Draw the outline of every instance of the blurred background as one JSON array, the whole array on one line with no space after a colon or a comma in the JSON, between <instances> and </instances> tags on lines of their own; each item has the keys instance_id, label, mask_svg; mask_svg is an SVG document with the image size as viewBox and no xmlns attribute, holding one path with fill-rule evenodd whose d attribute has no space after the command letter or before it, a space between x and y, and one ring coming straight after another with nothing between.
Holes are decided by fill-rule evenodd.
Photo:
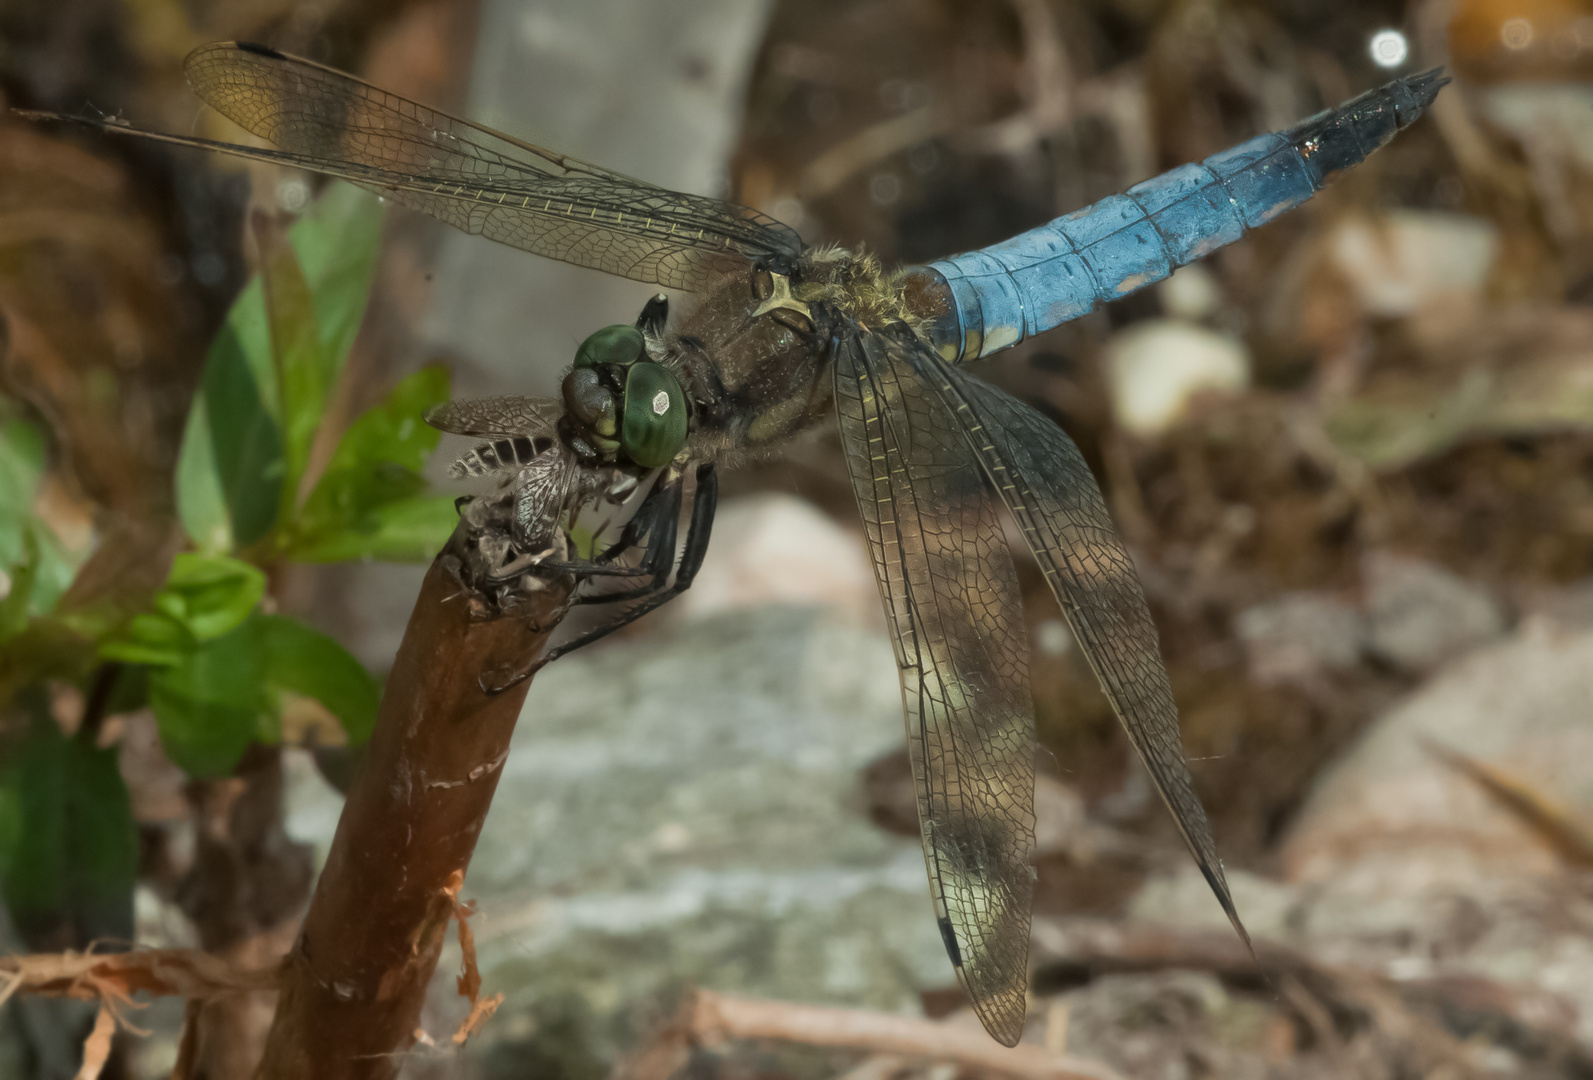
<instances>
[{"instance_id":1,"label":"blurred background","mask_svg":"<svg viewBox=\"0 0 1593 1080\"><path fill-rule=\"evenodd\" d=\"M1306 205L1166 281L982 363L979 373L1052 415L1080 445L1138 562L1173 681L1194 776L1251 933L1288 950L1273 987L1257 978L1180 844L1034 567L1021 561L1042 753L1031 1040L1142 1077L1593 1077L1593 115L1593 5L1571 0L1007 0L320 0L12 0L0 9L0 92L8 105L113 116L161 130L240 139L185 89L182 57L211 39L253 39L354 72L375 84L663 186L731 198L788 222L811 244L863 245L891 264L983 246L1400 76L1444 64L1453 78L1426 118ZM469 881L486 990L506 1002L465 1051L419 1048L404 1067L410 1077L599 1077L638 1045L688 986L968 1020L931 918L901 732L899 689L835 433L824 428L779 458L728 474L712 551L693 591L622 635L538 675ZM0 385L7 413L44 433L32 509L65 552L121 553L104 573L161 578L175 545L172 470L206 348L252 268L251 210L291 218L323 190L316 179L149 144L8 121L0 125ZM204 947L262 964L288 948L340 799L291 723L260 774L199 782L166 760L152 720L133 710L98 732L127 789L140 853L121 916L34 921L7 928L6 951L80 949L99 936ZM633 318L653 289L498 247L396 208L387 213L372 299L328 416L346 423L427 362L447 362L456 394L549 393L588 332ZM423 566L348 562L273 571L274 604L338 639L379 678L390 666ZM699 1076L957 1076L926 1062L770 1043L700 1050L690 1064ZM17 998L0 1017L0 1074L70 1078L92 1008ZM176 1060L181 1004L164 1000L134 1016L148 1037L120 1036L106 1075L164 1077ZM440 1043L465 1014L445 955L426 1022ZM270 1020L269 1000L237 1009L243 1044ZM245 838L232 806L247 790L264 810ZM443 486L446 443L426 473Z\"/></svg>"}]
</instances>

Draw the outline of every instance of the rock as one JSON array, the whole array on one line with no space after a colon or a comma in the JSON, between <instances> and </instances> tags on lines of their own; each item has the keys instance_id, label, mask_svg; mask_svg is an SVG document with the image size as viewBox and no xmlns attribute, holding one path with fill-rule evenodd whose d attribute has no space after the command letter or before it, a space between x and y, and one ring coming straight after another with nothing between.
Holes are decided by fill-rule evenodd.
<instances>
[{"instance_id":1,"label":"rock","mask_svg":"<svg viewBox=\"0 0 1593 1080\"><path fill-rule=\"evenodd\" d=\"M1393 210L1373 221L1350 217L1339 224L1328 239L1331 262L1351 285L1363 309L1370 314L1387 317L1405 316L1436 300L1479 296L1499 247L1497 229L1485 219L1432 211Z\"/></svg>"},{"instance_id":2,"label":"rock","mask_svg":"<svg viewBox=\"0 0 1593 1080\"><path fill-rule=\"evenodd\" d=\"M473 921L486 993L505 992L509 1001L486 1031L484 1045L561 1020L580 1029L580 1042L599 1057L609 1057L664 995L688 981L717 990L917 1012L920 987L948 985L953 977L934 923L919 844L872 825L863 805L858 775L865 765L902 743L901 698L890 645L883 635L811 609L767 607L689 622L666 639L642 639L571 656L542 672L534 684L464 888L481 912ZM427 1021L438 1036L457 1020L450 962L445 957L434 996L448 1007Z\"/></svg>"},{"instance_id":3,"label":"rock","mask_svg":"<svg viewBox=\"0 0 1593 1080\"><path fill-rule=\"evenodd\" d=\"M1516 82L1484 88L1478 99L1489 119L1521 140L1530 153L1547 152L1572 161L1583 170L1593 169L1593 88L1575 83Z\"/></svg>"},{"instance_id":4,"label":"rock","mask_svg":"<svg viewBox=\"0 0 1593 1080\"><path fill-rule=\"evenodd\" d=\"M1578 306L1521 305L1497 309L1471 305L1434 305L1408 320L1403 329L1421 362L1393 371L1371 371L1365 385L1352 397L1328 408L1323 427L1336 445L1379 470L1394 470L1440 453L1461 442L1483 436L1534 436L1593 428L1593 314Z\"/></svg>"},{"instance_id":5,"label":"rock","mask_svg":"<svg viewBox=\"0 0 1593 1080\"><path fill-rule=\"evenodd\" d=\"M1231 925L1206 880L1189 858L1180 856L1177 866L1169 872L1151 877L1128 905L1128 918L1138 921L1194 929L1232 932ZM1294 886L1239 869L1225 867L1224 871L1237 911L1254 939L1288 940L1300 901L1299 891Z\"/></svg>"},{"instance_id":6,"label":"rock","mask_svg":"<svg viewBox=\"0 0 1593 1080\"><path fill-rule=\"evenodd\" d=\"M726 612L776 604L823 606L861 626L885 628L878 591L860 532L844 528L808 502L788 494L766 494L725 501L717 513L709 553L691 589L664 609L675 619L692 620Z\"/></svg>"},{"instance_id":7,"label":"rock","mask_svg":"<svg viewBox=\"0 0 1593 1080\"><path fill-rule=\"evenodd\" d=\"M1282 851L1289 878L1322 882L1380 851L1395 853L1384 871L1428 881L1487 865L1490 873L1547 873L1558 865L1551 850L1514 816L1423 746L1424 738L1510 773L1593 817L1593 727L1587 723L1589 702L1593 700L1593 631L1569 632L1545 620L1531 620L1509 640L1477 650L1449 665L1416 694L1373 725L1354 748L1325 774L1307 801Z\"/></svg>"},{"instance_id":8,"label":"rock","mask_svg":"<svg viewBox=\"0 0 1593 1080\"><path fill-rule=\"evenodd\" d=\"M1587 720L1593 693L1593 632L1568 630L1545 619L1531 619L1507 641L1482 647L1451 663L1414 696L1379 720L1318 783L1282 847L1285 875L1300 890L1301 904L1290 922L1296 935L1324 959L1358 964L1401 978L1477 975L1551 996L1569 1006L1578 1039L1593 1042L1593 950L1576 916L1586 903L1550 841L1434 752L1432 745L1464 755L1583 820L1593 819L1593 731Z\"/></svg>"},{"instance_id":9,"label":"rock","mask_svg":"<svg viewBox=\"0 0 1593 1080\"><path fill-rule=\"evenodd\" d=\"M1179 268L1158 286L1162 306L1169 316L1194 322L1208 318L1217 311L1222 301L1221 289L1214 274L1202 264L1194 263Z\"/></svg>"},{"instance_id":10,"label":"rock","mask_svg":"<svg viewBox=\"0 0 1593 1080\"><path fill-rule=\"evenodd\" d=\"M1247 386L1249 377L1249 355L1245 345L1236 338L1181 319L1154 319L1140 322L1114 335L1106 349L1107 379L1115 418L1125 429L1138 435L1153 436L1173 426L1184 414L1194 397L1204 392L1231 392Z\"/></svg>"},{"instance_id":11,"label":"rock","mask_svg":"<svg viewBox=\"0 0 1593 1080\"><path fill-rule=\"evenodd\" d=\"M1318 780L1281 846L1282 881L1227 868L1237 909L1258 942L1276 941L1325 964L1364 969L1463 1003L1469 985L1485 1010L1516 1017L1545 1035L1593 1044L1593 946L1586 935L1586 886L1553 840L1533 828L1451 763L1456 753L1510 780L1516 790L1581 822L1593 821L1593 727L1586 722L1593 695L1593 629L1534 616L1508 637L1455 657L1412 696L1383 716ZM1174 870L1151 877L1129 904L1128 920L1089 930L1084 921L1037 923L1036 948L1042 958L1074 956L1079 933L1098 933L1102 939L1158 941L1158 927L1175 928L1196 943L1227 932L1227 922L1202 876L1186 858ZM1070 996L1080 1053L1122 1029L1111 1016L1085 1013L1111 999L1100 979Z\"/></svg>"},{"instance_id":12,"label":"rock","mask_svg":"<svg viewBox=\"0 0 1593 1080\"><path fill-rule=\"evenodd\" d=\"M1057 1004L1067 1009L1068 1052L1112 1065L1121 1076L1165 1078L1169 1080L1218 1075L1228 1080L1261 1080L1270 1074L1261 1055L1268 1032L1268 1009L1261 1001L1232 994L1209 972L1173 970L1149 975L1108 975L1095 979L1085 991L1069 994Z\"/></svg>"},{"instance_id":13,"label":"rock","mask_svg":"<svg viewBox=\"0 0 1593 1080\"><path fill-rule=\"evenodd\" d=\"M1328 593L1296 590L1238 613L1235 632L1245 647L1250 678L1263 685L1308 684L1326 672L1347 670L1358 664L1367 634L1364 617L1351 604Z\"/></svg>"},{"instance_id":14,"label":"rock","mask_svg":"<svg viewBox=\"0 0 1593 1080\"><path fill-rule=\"evenodd\" d=\"M1497 602L1485 591L1433 563L1382 552L1370 552L1362 560L1362 575L1368 623L1368 649L1403 670L1418 672L1430 670L1449 657L1500 634L1505 628L1505 615Z\"/></svg>"}]
</instances>

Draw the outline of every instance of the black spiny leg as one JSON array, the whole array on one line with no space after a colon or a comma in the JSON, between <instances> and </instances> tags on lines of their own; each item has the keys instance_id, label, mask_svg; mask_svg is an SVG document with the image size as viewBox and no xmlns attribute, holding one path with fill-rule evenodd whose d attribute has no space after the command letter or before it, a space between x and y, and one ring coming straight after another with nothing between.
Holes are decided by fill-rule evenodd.
<instances>
[{"instance_id":1,"label":"black spiny leg","mask_svg":"<svg viewBox=\"0 0 1593 1080\"><path fill-rule=\"evenodd\" d=\"M682 501L683 474L672 466L653 486L624 528L620 537L615 543L591 559L571 562L542 562L542 567L574 573L578 578L610 577L651 578L651 583L633 590L583 595L573 598L571 604L601 603L634 598L664 585L673 569L675 544ZM638 546L643 546L644 556L640 566L616 566L612 563L618 556Z\"/></svg>"},{"instance_id":2,"label":"black spiny leg","mask_svg":"<svg viewBox=\"0 0 1593 1080\"><path fill-rule=\"evenodd\" d=\"M712 463L697 466L690 521L679 566L673 585L664 584L674 560L674 528L659 526L656 534L649 536L644 566L655 567L662 564L663 574L648 586L625 593L593 596L592 602L645 597L610 621L551 649L522 672L517 673L502 685L483 689L493 694L502 692L532 676L542 667L563 655L590 644L625 626L674 598L689 588L705 557L717 504L717 478ZM677 482L674 500L675 520L681 501ZM658 543L663 532L670 534L667 548Z\"/></svg>"},{"instance_id":3,"label":"black spiny leg","mask_svg":"<svg viewBox=\"0 0 1593 1080\"><path fill-rule=\"evenodd\" d=\"M642 333L656 336L662 332L668 320L668 298L666 294L660 293L651 298L644 307L635 324Z\"/></svg>"},{"instance_id":4,"label":"black spiny leg","mask_svg":"<svg viewBox=\"0 0 1593 1080\"><path fill-rule=\"evenodd\" d=\"M604 567L624 552L636 546L642 546L643 554L639 567L629 568L634 576L644 576L650 579L647 583L630 589L578 595L572 602L576 604L590 604L624 602L645 597L666 586L675 565L679 518L683 502L683 473L672 468L648 495L626 526L619 540L594 559L595 566Z\"/></svg>"},{"instance_id":5,"label":"black spiny leg","mask_svg":"<svg viewBox=\"0 0 1593 1080\"><path fill-rule=\"evenodd\" d=\"M662 562L663 573L649 586L632 591L643 599L612 620L550 650L538 663L538 667L579 648L592 643L632 622L666 603L689 588L705 557L717 504L717 478L712 463L697 466L691 516L678 570L673 585L667 585L668 570L674 563L674 528L668 529L669 546L656 548L662 555L655 555L655 540L650 539L645 563ZM630 593L593 596L593 602L635 598Z\"/></svg>"}]
</instances>

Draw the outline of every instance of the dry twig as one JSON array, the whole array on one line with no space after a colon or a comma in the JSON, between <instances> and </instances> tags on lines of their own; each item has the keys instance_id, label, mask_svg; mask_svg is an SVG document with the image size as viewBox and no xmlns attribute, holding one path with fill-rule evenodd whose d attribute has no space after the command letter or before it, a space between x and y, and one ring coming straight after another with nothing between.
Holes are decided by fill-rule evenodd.
<instances>
[{"instance_id":1,"label":"dry twig","mask_svg":"<svg viewBox=\"0 0 1593 1080\"><path fill-rule=\"evenodd\" d=\"M394 1075L414 1040L427 987L457 906L457 893L496 788L529 679L497 694L486 689L527 665L562 615L571 581L522 578L515 592L489 579L507 542L512 506L507 498L470 502L454 535L425 578L386 689L366 760L351 787L327 862L295 948L285 962L281 996L258 1080L383 1080ZM486 1003L476 1002L471 1015L477 1026L489 1013Z\"/></svg>"},{"instance_id":2,"label":"dry twig","mask_svg":"<svg viewBox=\"0 0 1593 1080\"><path fill-rule=\"evenodd\" d=\"M1593 828L1574 810L1534 787L1526 781L1492 765L1444 746L1435 740L1425 738L1420 741L1428 753L1475 784L1499 806L1538 836L1568 865L1579 868L1593 867Z\"/></svg>"},{"instance_id":3,"label":"dry twig","mask_svg":"<svg viewBox=\"0 0 1593 1080\"><path fill-rule=\"evenodd\" d=\"M772 1040L817 1046L856 1049L892 1057L945 1060L969 1068L1033 1080L1121 1080L1118 1074L1103 1064L1049 1051L1028 1043L1008 1049L997 1044L981 1029L879 1012L735 997L699 990L690 993L674 1019L617 1066L615 1076L621 1080L666 1080L684 1066L693 1047L719 1044L729 1040Z\"/></svg>"},{"instance_id":4,"label":"dry twig","mask_svg":"<svg viewBox=\"0 0 1593 1080\"><path fill-rule=\"evenodd\" d=\"M274 988L278 977L276 969L250 972L240 971L215 956L193 949L143 949L113 954L101 954L72 952L0 957L0 1006L17 992L131 1004L134 993L202 999L224 992Z\"/></svg>"}]
</instances>

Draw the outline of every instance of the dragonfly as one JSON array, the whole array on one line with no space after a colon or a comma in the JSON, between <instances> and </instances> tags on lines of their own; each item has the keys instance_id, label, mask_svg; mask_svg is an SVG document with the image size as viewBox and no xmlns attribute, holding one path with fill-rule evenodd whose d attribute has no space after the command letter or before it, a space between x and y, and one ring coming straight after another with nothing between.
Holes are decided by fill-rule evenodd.
<instances>
[{"instance_id":1,"label":"dragonfly","mask_svg":"<svg viewBox=\"0 0 1593 1080\"><path fill-rule=\"evenodd\" d=\"M1297 124L1167 172L1006 241L920 266L888 269L867 253L836 246L807 247L793 229L757 211L713 198L667 190L415 103L332 68L257 45L230 41L199 47L185 62L189 84L207 104L275 148L258 148L134 128L122 120L25 113L332 175L462 229L530 252L691 295L692 309L672 320L668 295L657 294L634 321L601 328L581 342L557 399L508 396L448 402L425 417L434 427L478 440L452 473L499 478L512 494L515 525L496 580L552 567L578 576L577 602L614 604L609 619L543 653L520 677L633 621L689 588L706 555L717 501L717 471L826 421L837 424L901 678L907 738L934 911L947 954L975 1012L996 1041L1015 1046L1027 1019L1036 740L1021 593L1002 518L1010 514L1212 892L1238 935L1250 946L1186 763L1173 693L1134 564L1081 452L1062 429L1038 411L971 374L963 367L1152 283L1294 207L1419 118L1447 80L1439 69L1397 80ZM567 533L581 509L635 506L612 542L572 558Z\"/></svg>"}]
</instances>

